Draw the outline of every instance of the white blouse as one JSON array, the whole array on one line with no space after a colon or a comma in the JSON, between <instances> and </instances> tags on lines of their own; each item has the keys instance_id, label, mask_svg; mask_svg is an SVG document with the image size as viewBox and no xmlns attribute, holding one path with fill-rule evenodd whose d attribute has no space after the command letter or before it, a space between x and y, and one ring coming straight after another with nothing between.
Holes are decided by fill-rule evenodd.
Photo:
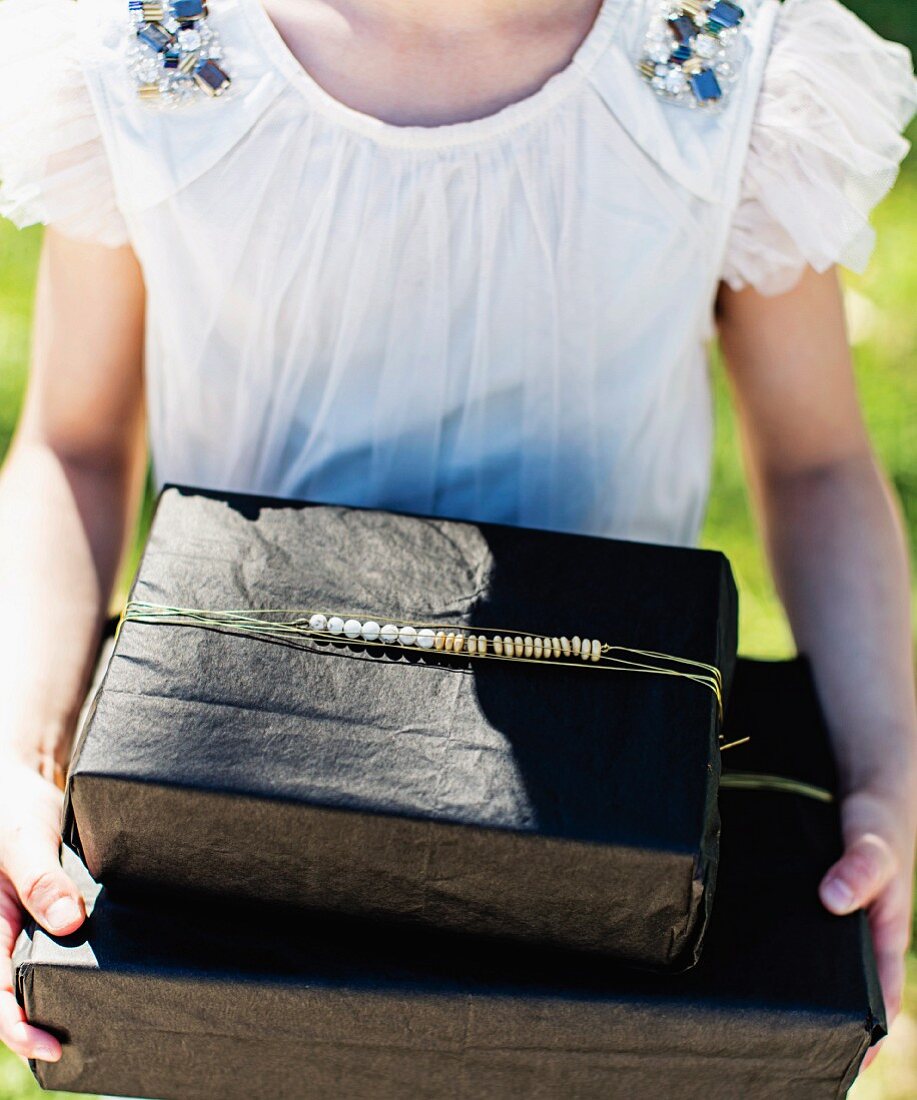
<instances>
[{"instance_id":1,"label":"white blouse","mask_svg":"<svg viewBox=\"0 0 917 1100\"><path fill-rule=\"evenodd\" d=\"M664 101L636 70L644 31L658 0L607 0L571 64L531 96L481 120L429 127L390 125L345 106L322 89L293 58L258 0L210 0L210 24L223 42L231 91L171 109L140 100L123 49L132 31L125 0L0 0L0 211L19 224L50 222L66 233L112 246L130 242L143 268L148 296L146 375L152 451L157 479L165 481L665 542L694 542L707 500L711 449L711 402L706 353L718 283L777 292L790 288L807 263L820 270L839 260L859 270L871 251L868 211L890 187L907 146L900 132L917 105L910 59L905 48L883 42L835 0L753 0L741 33L748 42L738 79L723 111L690 110Z\"/></svg>"}]
</instances>

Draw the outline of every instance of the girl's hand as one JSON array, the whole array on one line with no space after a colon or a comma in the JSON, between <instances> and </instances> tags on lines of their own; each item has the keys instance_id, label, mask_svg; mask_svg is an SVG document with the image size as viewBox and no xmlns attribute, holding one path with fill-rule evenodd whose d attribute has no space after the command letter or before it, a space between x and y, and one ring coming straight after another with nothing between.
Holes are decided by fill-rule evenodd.
<instances>
[{"instance_id":1,"label":"girl's hand","mask_svg":"<svg viewBox=\"0 0 917 1100\"><path fill-rule=\"evenodd\" d=\"M840 915L862 908L868 909L873 940L889 1025L900 1010L905 978L905 956L911 935L917 796L912 789L897 776L887 787L879 783L851 791L841 804L845 850L843 857L829 869L820 886L820 897L828 910Z\"/></svg>"},{"instance_id":2,"label":"girl's hand","mask_svg":"<svg viewBox=\"0 0 917 1100\"><path fill-rule=\"evenodd\" d=\"M74 932L85 920L85 908L78 889L61 868L59 856L62 792L32 769L18 762L2 762L0 766L0 1040L21 1057L56 1062L61 1056L61 1045L55 1037L27 1023L13 990L11 958L14 945L26 919L25 909L49 932L60 935Z\"/></svg>"}]
</instances>

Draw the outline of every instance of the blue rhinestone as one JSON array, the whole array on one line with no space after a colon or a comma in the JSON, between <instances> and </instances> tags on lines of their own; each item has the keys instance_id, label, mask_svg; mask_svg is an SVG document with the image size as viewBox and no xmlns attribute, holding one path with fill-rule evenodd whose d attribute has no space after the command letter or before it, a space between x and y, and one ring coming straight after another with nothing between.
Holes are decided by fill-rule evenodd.
<instances>
[{"instance_id":1,"label":"blue rhinestone","mask_svg":"<svg viewBox=\"0 0 917 1100\"><path fill-rule=\"evenodd\" d=\"M719 100L722 96L722 89L713 71L709 69L704 69L690 76L692 88L697 99L703 102Z\"/></svg>"},{"instance_id":2,"label":"blue rhinestone","mask_svg":"<svg viewBox=\"0 0 917 1100\"><path fill-rule=\"evenodd\" d=\"M671 59L678 63L682 63L690 59L693 55L692 49L689 45L681 44L675 48L671 55Z\"/></svg>"},{"instance_id":3,"label":"blue rhinestone","mask_svg":"<svg viewBox=\"0 0 917 1100\"><path fill-rule=\"evenodd\" d=\"M179 20L195 20L203 17L205 13L205 9L204 0L173 0L172 7L174 17Z\"/></svg>"},{"instance_id":4,"label":"blue rhinestone","mask_svg":"<svg viewBox=\"0 0 917 1100\"><path fill-rule=\"evenodd\" d=\"M217 96L223 93L230 84L230 78L213 60L204 60L197 65L194 71L194 78L197 84L211 96Z\"/></svg>"},{"instance_id":5,"label":"blue rhinestone","mask_svg":"<svg viewBox=\"0 0 917 1100\"><path fill-rule=\"evenodd\" d=\"M180 52L177 48L173 47L164 52L163 65L165 69L177 69L179 64L180 56Z\"/></svg>"},{"instance_id":6,"label":"blue rhinestone","mask_svg":"<svg viewBox=\"0 0 917 1100\"><path fill-rule=\"evenodd\" d=\"M670 27L680 43L686 43L691 41L695 37L698 32L697 26L691 18L685 15L682 15L668 21Z\"/></svg>"},{"instance_id":7,"label":"blue rhinestone","mask_svg":"<svg viewBox=\"0 0 917 1100\"><path fill-rule=\"evenodd\" d=\"M721 28L729 28L737 26L742 22L745 13L741 8L727 0L718 0L708 13L710 21L716 24Z\"/></svg>"},{"instance_id":8,"label":"blue rhinestone","mask_svg":"<svg viewBox=\"0 0 917 1100\"><path fill-rule=\"evenodd\" d=\"M162 53L173 41L173 37L161 25L154 23L145 23L138 26L137 37L158 53Z\"/></svg>"}]
</instances>

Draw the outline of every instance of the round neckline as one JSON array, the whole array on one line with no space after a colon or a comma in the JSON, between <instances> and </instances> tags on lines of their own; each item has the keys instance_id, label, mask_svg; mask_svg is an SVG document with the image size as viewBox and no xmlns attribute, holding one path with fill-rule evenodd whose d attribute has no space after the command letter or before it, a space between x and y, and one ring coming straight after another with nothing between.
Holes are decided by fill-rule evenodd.
<instances>
[{"instance_id":1,"label":"round neckline","mask_svg":"<svg viewBox=\"0 0 917 1100\"><path fill-rule=\"evenodd\" d=\"M241 5L251 32L276 67L292 86L324 113L349 128L384 144L406 147L440 148L483 140L508 131L536 117L579 87L612 39L625 0L602 0L594 21L568 63L532 93L493 112L475 119L427 126L414 124L403 125L389 122L349 106L334 96L318 83L289 48L261 0L242 0Z\"/></svg>"}]
</instances>

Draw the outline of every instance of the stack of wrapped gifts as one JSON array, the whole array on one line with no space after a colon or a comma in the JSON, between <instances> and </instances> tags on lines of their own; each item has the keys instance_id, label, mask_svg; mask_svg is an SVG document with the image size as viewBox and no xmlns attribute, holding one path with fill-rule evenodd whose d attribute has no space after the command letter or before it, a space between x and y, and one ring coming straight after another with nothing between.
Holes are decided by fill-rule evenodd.
<instances>
[{"instance_id":1,"label":"stack of wrapped gifts","mask_svg":"<svg viewBox=\"0 0 917 1100\"><path fill-rule=\"evenodd\" d=\"M831 917L818 905L817 882L840 848L831 756L806 664L736 661L736 590L722 554L358 509L167 488L161 496L136 583L70 765L64 827L69 867L84 877L92 913L83 930L66 939L29 929L16 948L16 985L30 1020L62 1036L64 1058L32 1067L46 1088L160 1098L431 1098L823 1098L844 1096L869 1045L883 1034L883 1007L864 916Z\"/></svg>"}]
</instances>

